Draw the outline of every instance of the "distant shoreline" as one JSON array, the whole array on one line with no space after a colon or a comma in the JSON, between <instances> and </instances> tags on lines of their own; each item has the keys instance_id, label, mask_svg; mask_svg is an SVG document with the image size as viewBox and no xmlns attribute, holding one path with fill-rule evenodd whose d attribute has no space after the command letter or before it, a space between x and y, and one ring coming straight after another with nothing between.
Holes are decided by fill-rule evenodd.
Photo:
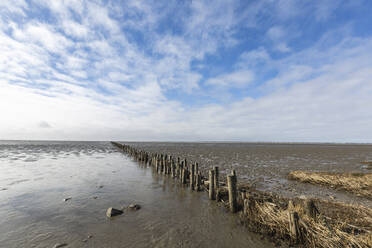
<instances>
[{"instance_id":1,"label":"distant shoreline","mask_svg":"<svg viewBox=\"0 0 372 248\"><path fill-rule=\"evenodd\" d=\"M141 141L119 140L113 140L117 142L138 143L187 143L210 144L249 144L284 145L372 145L372 143L347 142L285 142L277 141L279 142L257 141ZM9 139L0 139L0 142L109 142L112 140L60 140L56 139L46 140L41 140L33 139L27 140L13 139L15 140Z\"/></svg>"}]
</instances>

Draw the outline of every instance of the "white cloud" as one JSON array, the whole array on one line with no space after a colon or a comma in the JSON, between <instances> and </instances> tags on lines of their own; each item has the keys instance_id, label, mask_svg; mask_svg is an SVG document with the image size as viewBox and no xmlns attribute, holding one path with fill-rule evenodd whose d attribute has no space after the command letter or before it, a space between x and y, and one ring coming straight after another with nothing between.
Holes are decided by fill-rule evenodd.
<instances>
[{"instance_id":1,"label":"white cloud","mask_svg":"<svg viewBox=\"0 0 372 248\"><path fill-rule=\"evenodd\" d=\"M261 63L266 63L270 61L271 59L270 55L269 54L265 48L261 47L258 48L250 51L249 51L242 53L239 58L239 65L240 67L245 66L254 66Z\"/></svg>"},{"instance_id":2,"label":"white cloud","mask_svg":"<svg viewBox=\"0 0 372 248\"><path fill-rule=\"evenodd\" d=\"M26 1L22 0L15 1L9 0L3 0L1 1L0 2L0 13L4 11L8 11L12 13L19 14L23 16L25 16L25 13L23 9L27 8L28 5Z\"/></svg>"},{"instance_id":3,"label":"white cloud","mask_svg":"<svg viewBox=\"0 0 372 248\"><path fill-rule=\"evenodd\" d=\"M352 32L336 30L325 35L306 49L294 49L288 45L295 35L285 22L301 13L302 4L295 1L260 1L249 3L246 11L240 11L241 1L195 1L184 3L183 8L177 8L173 2L128 1L118 8L114 2L86 1L50 1L38 0L38 4L52 10L53 22L26 16L29 4L21 1L12 7L9 1L0 3L1 12L7 14L0 16L0 110L2 117L0 124L0 139L129 139L198 140L325 141L372 141L370 133L372 120L370 113L372 89L371 61L372 41L367 38L362 39L352 38ZM235 62L226 54L231 51L236 54L241 47L248 50L240 40L241 36L250 35L250 31L262 28L263 15L273 11L272 20L279 24L260 31L263 42L251 50L244 51ZM320 7L318 14L321 21L332 14L331 8ZM228 63L232 70L213 65L214 59ZM158 32L174 16L178 17L171 28ZM243 34L236 35L241 27L245 28ZM280 58L274 55L273 51L281 51ZM193 103L183 103L182 97ZM240 94L227 95L238 90ZM25 19L16 17L24 13ZM174 96L169 97L170 92L176 92Z\"/></svg>"},{"instance_id":4,"label":"white cloud","mask_svg":"<svg viewBox=\"0 0 372 248\"><path fill-rule=\"evenodd\" d=\"M239 70L231 73L223 74L213 78L207 80L205 84L210 85L221 87L241 88L245 87L251 83L254 79L254 74L252 71L248 70Z\"/></svg>"},{"instance_id":5,"label":"white cloud","mask_svg":"<svg viewBox=\"0 0 372 248\"><path fill-rule=\"evenodd\" d=\"M87 38L88 35L90 31L89 30L87 27L81 24L71 20L65 19L67 20L63 20L62 23L63 29L66 34L71 36L75 38Z\"/></svg>"},{"instance_id":6,"label":"white cloud","mask_svg":"<svg viewBox=\"0 0 372 248\"><path fill-rule=\"evenodd\" d=\"M267 32L268 37L274 41L281 40L286 34L285 30L282 27L278 26L274 26L270 28Z\"/></svg>"},{"instance_id":7,"label":"white cloud","mask_svg":"<svg viewBox=\"0 0 372 248\"><path fill-rule=\"evenodd\" d=\"M287 52L291 51L291 50L286 43L289 37L288 38L287 32L283 27L277 26L273 26L268 30L266 34L267 34L268 38L272 41L274 49L284 53Z\"/></svg>"},{"instance_id":8,"label":"white cloud","mask_svg":"<svg viewBox=\"0 0 372 248\"><path fill-rule=\"evenodd\" d=\"M14 34L15 38L23 42L32 42L35 44L41 45L49 51L56 53L65 53L65 50L73 44L71 40L68 39L64 36L54 30L53 27L40 23L29 23L22 31L18 30Z\"/></svg>"}]
</instances>

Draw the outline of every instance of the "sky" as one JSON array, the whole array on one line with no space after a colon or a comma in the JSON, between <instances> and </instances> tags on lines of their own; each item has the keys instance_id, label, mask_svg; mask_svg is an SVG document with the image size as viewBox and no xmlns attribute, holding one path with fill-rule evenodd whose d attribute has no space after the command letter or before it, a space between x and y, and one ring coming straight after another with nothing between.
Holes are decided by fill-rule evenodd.
<instances>
[{"instance_id":1,"label":"sky","mask_svg":"<svg viewBox=\"0 0 372 248\"><path fill-rule=\"evenodd\" d=\"M0 139L176 141L319 142L372 142L372 1L368 0L226 0L216 1L189 0L167 1L113 0L0 0Z\"/></svg>"}]
</instances>

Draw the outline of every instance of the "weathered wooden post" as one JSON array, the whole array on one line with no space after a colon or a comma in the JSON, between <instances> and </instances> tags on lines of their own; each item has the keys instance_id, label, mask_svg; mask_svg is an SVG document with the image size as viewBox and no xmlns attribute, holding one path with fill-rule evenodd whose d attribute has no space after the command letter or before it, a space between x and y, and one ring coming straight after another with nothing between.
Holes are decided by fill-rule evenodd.
<instances>
[{"instance_id":1,"label":"weathered wooden post","mask_svg":"<svg viewBox=\"0 0 372 248\"><path fill-rule=\"evenodd\" d=\"M180 177L180 159L181 158L177 157L176 168L176 177Z\"/></svg>"},{"instance_id":2,"label":"weathered wooden post","mask_svg":"<svg viewBox=\"0 0 372 248\"><path fill-rule=\"evenodd\" d=\"M195 180L195 164L191 164L191 168L190 179L190 189L193 190L194 190L195 183L194 178Z\"/></svg>"},{"instance_id":3,"label":"weathered wooden post","mask_svg":"<svg viewBox=\"0 0 372 248\"><path fill-rule=\"evenodd\" d=\"M195 170L194 174L195 174L194 180L195 180L194 190L199 191L200 189L200 184L201 182L199 182L199 186L197 185L198 183L199 172L199 168L198 163L195 163ZM201 181L201 177L200 180Z\"/></svg>"},{"instance_id":4,"label":"weathered wooden post","mask_svg":"<svg viewBox=\"0 0 372 248\"><path fill-rule=\"evenodd\" d=\"M237 182L236 175L232 174L234 175L228 175L227 178L228 190L229 200L230 210L233 214L234 213L237 211Z\"/></svg>"},{"instance_id":5,"label":"weathered wooden post","mask_svg":"<svg viewBox=\"0 0 372 248\"><path fill-rule=\"evenodd\" d=\"M216 166L214 168L214 180L216 195L216 199L217 201L221 200L219 198L219 168L220 167ZM217 195L218 193L218 197Z\"/></svg>"},{"instance_id":6,"label":"weathered wooden post","mask_svg":"<svg viewBox=\"0 0 372 248\"><path fill-rule=\"evenodd\" d=\"M289 225L290 235L295 242L296 243L298 243L300 236L299 223L298 225L299 219L299 217L297 212L295 212L289 211L288 214L289 221Z\"/></svg>"},{"instance_id":7,"label":"weathered wooden post","mask_svg":"<svg viewBox=\"0 0 372 248\"><path fill-rule=\"evenodd\" d=\"M171 163L171 170L172 178L175 178L176 176L176 169L175 162L172 158Z\"/></svg>"},{"instance_id":8,"label":"weathered wooden post","mask_svg":"<svg viewBox=\"0 0 372 248\"><path fill-rule=\"evenodd\" d=\"M157 156L156 161L156 173L159 174L159 171L160 167L159 169L160 165L160 160L159 156Z\"/></svg>"},{"instance_id":9,"label":"weathered wooden post","mask_svg":"<svg viewBox=\"0 0 372 248\"><path fill-rule=\"evenodd\" d=\"M179 178L181 182L182 184L183 182L183 175L184 161L181 161L179 174Z\"/></svg>"},{"instance_id":10,"label":"weathered wooden post","mask_svg":"<svg viewBox=\"0 0 372 248\"><path fill-rule=\"evenodd\" d=\"M163 154L161 154L159 158L159 174L162 174L163 168Z\"/></svg>"},{"instance_id":11,"label":"weathered wooden post","mask_svg":"<svg viewBox=\"0 0 372 248\"><path fill-rule=\"evenodd\" d=\"M167 174L167 156L166 154L163 158L163 173L164 175Z\"/></svg>"},{"instance_id":12,"label":"weathered wooden post","mask_svg":"<svg viewBox=\"0 0 372 248\"><path fill-rule=\"evenodd\" d=\"M217 189L219 186L219 167L217 166L214 167L215 175L215 188Z\"/></svg>"},{"instance_id":13,"label":"weathered wooden post","mask_svg":"<svg viewBox=\"0 0 372 248\"><path fill-rule=\"evenodd\" d=\"M214 175L215 174L214 170L209 170L209 199L211 200L215 200L215 190L214 185L215 187L214 178L215 178Z\"/></svg>"},{"instance_id":14,"label":"weathered wooden post","mask_svg":"<svg viewBox=\"0 0 372 248\"><path fill-rule=\"evenodd\" d=\"M199 172L197 173L196 182L196 191L200 191L201 189L200 190L201 182L201 173Z\"/></svg>"},{"instance_id":15,"label":"weathered wooden post","mask_svg":"<svg viewBox=\"0 0 372 248\"><path fill-rule=\"evenodd\" d=\"M181 177L182 184L186 184L187 183L186 179L187 175L187 170L185 166L182 168L182 177L181 175L182 179Z\"/></svg>"},{"instance_id":16,"label":"weathered wooden post","mask_svg":"<svg viewBox=\"0 0 372 248\"><path fill-rule=\"evenodd\" d=\"M306 215L314 220L316 220L317 215L319 212L317 208L313 199L305 199L304 203L304 207L305 213Z\"/></svg>"}]
</instances>

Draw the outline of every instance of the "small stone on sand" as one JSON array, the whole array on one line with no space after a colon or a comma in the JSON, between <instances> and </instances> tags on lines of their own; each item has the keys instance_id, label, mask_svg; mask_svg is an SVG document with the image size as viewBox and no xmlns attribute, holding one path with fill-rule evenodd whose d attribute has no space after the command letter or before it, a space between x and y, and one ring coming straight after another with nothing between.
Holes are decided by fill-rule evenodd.
<instances>
[{"instance_id":1,"label":"small stone on sand","mask_svg":"<svg viewBox=\"0 0 372 248\"><path fill-rule=\"evenodd\" d=\"M67 246L69 244L64 243L60 244L61 243L58 243L54 245L53 248L59 248Z\"/></svg>"},{"instance_id":2,"label":"small stone on sand","mask_svg":"<svg viewBox=\"0 0 372 248\"><path fill-rule=\"evenodd\" d=\"M138 210L142 207L140 205L136 204L130 204L127 208L131 210Z\"/></svg>"},{"instance_id":3,"label":"small stone on sand","mask_svg":"<svg viewBox=\"0 0 372 248\"><path fill-rule=\"evenodd\" d=\"M107 217L112 217L123 214L123 211L121 210L110 207L110 209L109 207L106 213Z\"/></svg>"},{"instance_id":4,"label":"small stone on sand","mask_svg":"<svg viewBox=\"0 0 372 248\"><path fill-rule=\"evenodd\" d=\"M73 198L71 197L66 197L68 198L64 198L63 201L66 201L64 202L71 200Z\"/></svg>"},{"instance_id":5,"label":"small stone on sand","mask_svg":"<svg viewBox=\"0 0 372 248\"><path fill-rule=\"evenodd\" d=\"M92 235L88 235L89 236L85 239L81 241L83 242L86 242L93 237Z\"/></svg>"},{"instance_id":6,"label":"small stone on sand","mask_svg":"<svg viewBox=\"0 0 372 248\"><path fill-rule=\"evenodd\" d=\"M99 188L103 188L105 186L101 185L100 184Z\"/></svg>"}]
</instances>

